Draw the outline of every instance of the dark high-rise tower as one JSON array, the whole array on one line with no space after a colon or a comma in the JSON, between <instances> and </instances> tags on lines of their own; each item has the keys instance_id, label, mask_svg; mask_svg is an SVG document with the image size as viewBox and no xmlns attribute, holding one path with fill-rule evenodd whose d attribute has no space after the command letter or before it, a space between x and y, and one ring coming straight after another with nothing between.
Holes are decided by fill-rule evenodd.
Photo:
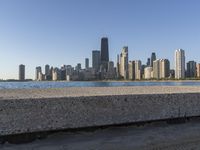
<instances>
[{"instance_id":1,"label":"dark high-rise tower","mask_svg":"<svg viewBox=\"0 0 200 150\"><path fill-rule=\"evenodd\" d=\"M154 51L151 56L151 62L150 66L153 67L153 61L157 60L156 59L156 55Z\"/></svg>"},{"instance_id":2,"label":"dark high-rise tower","mask_svg":"<svg viewBox=\"0 0 200 150\"><path fill-rule=\"evenodd\" d=\"M47 65L45 65L45 75L50 75L50 67L47 63Z\"/></svg>"},{"instance_id":3,"label":"dark high-rise tower","mask_svg":"<svg viewBox=\"0 0 200 150\"><path fill-rule=\"evenodd\" d=\"M20 66L19 64L19 80L21 81L25 80L25 65L21 64Z\"/></svg>"},{"instance_id":4,"label":"dark high-rise tower","mask_svg":"<svg viewBox=\"0 0 200 150\"><path fill-rule=\"evenodd\" d=\"M89 58L85 58L85 69L89 69Z\"/></svg>"},{"instance_id":5,"label":"dark high-rise tower","mask_svg":"<svg viewBox=\"0 0 200 150\"><path fill-rule=\"evenodd\" d=\"M96 50L93 50L92 53L92 65L93 69L96 69L94 70L99 71L100 67L100 51Z\"/></svg>"},{"instance_id":6,"label":"dark high-rise tower","mask_svg":"<svg viewBox=\"0 0 200 150\"><path fill-rule=\"evenodd\" d=\"M35 74L35 80L39 80L39 74L42 74L42 70L41 66L37 66L39 67L36 67Z\"/></svg>"},{"instance_id":7,"label":"dark high-rise tower","mask_svg":"<svg viewBox=\"0 0 200 150\"><path fill-rule=\"evenodd\" d=\"M150 66L151 62L151 59L149 58L147 58L147 62L146 65L149 66Z\"/></svg>"},{"instance_id":8,"label":"dark high-rise tower","mask_svg":"<svg viewBox=\"0 0 200 150\"><path fill-rule=\"evenodd\" d=\"M103 67L103 68L107 70L108 69L109 55L108 39L107 37L103 37L101 40L101 64Z\"/></svg>"},{"instance_id":9,"label":"dark high-rise tower","mask_svg":"<svg viewBox=\"0 0 200 150\"><path fill-rule=\"evenodd\" d=\"M194 61L191 61L187 62L187 72L186 73L187 77L191 78L195 78L196 76L196 62Z\"/></svg>"}]
</instances>

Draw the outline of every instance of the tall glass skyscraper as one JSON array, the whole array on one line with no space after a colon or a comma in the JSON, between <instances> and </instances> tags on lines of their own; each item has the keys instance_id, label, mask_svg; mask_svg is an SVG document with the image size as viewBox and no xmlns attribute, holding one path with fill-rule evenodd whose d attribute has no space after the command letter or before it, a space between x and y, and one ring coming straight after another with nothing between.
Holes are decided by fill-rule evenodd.
<instances>
[{"instance_id":1,"label":"tall glass skyscraper","mask_svg":"<svg viewBox=\"0 0 200 150\"><path fill-rule=\"evenodd\" d=\"M96 70L97 71L99 71L100 67L100 51L96 50L93 50L92 53L92 68Z\"/></svg>"},{"instance_id":2,"label":"tall glass skyscraper","mask_svg":"<svg viewBox=\"0 0 200 150\"><path fill-rule=\"evenodd\" d=\"M196 66L196 62L194 61L190 61L188 62L187 63L187 77L191 78L195 78L196 76L196 70L197 70Z\"/></svg>"},{"instance_id":3,"label":"tall glass skyscraper","mask_svg":"<svg viewBox=\"0 0 200 150\"><path fill-rule=\"evenodd\" d=\"M175 51L175 78L177 79L181 79L185 78L185 54L184 50L180 49L179 49Z\"/></svg>"},{"instance_id":4,"label":"tall glass skyscraper","mask_svg":"<svg viewBox=\"0 0 200 150\"><path fill-rule=\"evenodd\" d=\"M35 74L35 80L39 80L39 74L41 73L42 75L42 70L41 66L37 66L39 67L36 67Z\"/></svg>"},{"instance_id":5,"label":"tall glass skyscraper","mask_svg":"<svg viewBox=\"0 0 200 150\"><path fill-rule=\"evenodd\" d=\"M89 58L85 58L85 69L89 69Z\"/></svg>"},{"instance_id":6,"label":"tall glass skyscraper","mask_svg":"<svg viewBox=\"0 0 200 150\"><path fill-rule=\"evenodd\" d=\"M103 37L101 40L101 64L103 67L103 68L107 70L108 68L109 57L109 53L108 38L107 37Z\"/></svg>"},{"instance_id":7,"label":"tall glass skyscraper","mask_svg":"<svg viewBox=\"0 0 200 150\"><path fill-rule=\"evenodd\" d=\"M45 75L50 75L50 67L47 63L45 66Z\"/></svg>"},{"instance_id":8,"label":"tall glass skyscraper","mask_svg":"<svg viewBox=\"0 0 200 150\"><path fill-rule=\"evenodd\" d=\"M25 65L21 64L20 66L19 64L19 80L21 81L25 80Z\"/></svg>"},{"instance_id":9,"label":"tall glass skyscraper","mask_svg":"<svg viewBox=\"0 0 200 150\"><path fill-rule=\"evenodd\" d=\"M153 61L157 60L156 59L156 55L154 51L151 55L151 61L150 66L153 67Z\"/></svg>"}]
</instances>

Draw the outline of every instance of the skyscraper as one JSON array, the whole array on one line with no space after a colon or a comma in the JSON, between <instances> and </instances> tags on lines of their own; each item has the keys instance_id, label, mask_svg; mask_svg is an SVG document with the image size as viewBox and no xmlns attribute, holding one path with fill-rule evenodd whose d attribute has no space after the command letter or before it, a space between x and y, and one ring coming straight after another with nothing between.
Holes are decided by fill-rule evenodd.
<instances>
[{"instance_id":1,"label":"skyscraper","mask_svg":"<svg viewBox=\"0 0 200 150\"><path fill-rule=\"evenodd\" d=\"M47 63L45 66L45 75L50 75L50 67Z\"/></svg>"},{"instance_id":2,"label":"skyscraper","mask_svg":"<svg viewBox=\"0 0 200 150\"><path fill-rule=\"evenodd\" d=\"M160 59L160 78L165 79L163 78L168 78L170 75L170 63L168 59Z\"/></svg>"},{"instance_id":3,"label":"skyscraper","mask_svg":"<svg viewBox=\"0 0 200 150\"><path fill-rule=\"evenodd\" d=\"M66 68L66 75L72 76L71 75L73 74L74 70L74 69L71 65L67 65Z\"/></svg>"},{"instance_id":4,"label":"skyscraper","mask_svg":"<svg viewBox=\"0 0 200 150\"><path fill-rule=\"evenodd\" d=\"M35 80L39 80L39 74L41 73L42 75L42 70L41 66L37 66L39 67L36 67L35 74Z\"/></svg>"},{"instance_id":5,"label":"skyscraper","mask_svg":"<svg viewBox=\"0 0 200 150\"><path fill-rule=\"evenodd\" d=\"M151 62L150 66L153 67L153 61L157 60L156 59L156 55L154 51L151 55Z\"/></svg>"},{"instance_id":6,"label":"skyscraper","mask_svg":"<svg viewBox=\"0 0 200 150\"><path fill-rule=\"evenodd\" d=\"M101 55L100 57L100 51L96 50L93 50L92 53L92 68L96 70L97 71L99 71L100 67L100 59Z\"/></svg>"},{"instance_id":7,"label":"skyscraper","mask_svg":"<svg viewBox=\"0 0 200 150\"><path fill-rule=\"evenodd\" d=\"M108 70L106 74L106 79L114 79L116 76L116 71L114 67L114 62L113 61L109 61L108 64Z\"/></svg>"},{"instance_id":8,"label":"skyscraper","mask_svg":"<svg viewBox=\"0 0 200 150\"><path fill-rule=\"evenodd\" d=\"M60 69L56 67L57 68L53 68L52 79L54 81L60 80L60 76L61 78L60 73Z\"/></svg>"},{"instance_id":9,"label":"skyscraper","mask_svg":"<svg viewBox=\"0 0 200 150\"><path fill-rule=\"evenodd\" d=\"M185 78L185 54L184 50L180 49L176 49L178 50L175 50L175 78L177 79L181 79Z\"/></svg>"},{"instance_id":10,"label":"skyscraper","mask_svg":"<svg viewBox=\"0 0 200 150\"><path fill-rule=\"evenodd\" d=\"M82 63L78 63L75 68L76 71L80 71L82 69L81 64Z\"/></svg>"},{"instance_id":11,"label":"skyscraper","mask_svg":"<svg viewBox=\"0 0 200 150\"><path fill-rule=\"evenodd\" d=\"M195 78L196 76L196 62L194 61L191 61L187 62L187 72L186 70L187 77L191 78Z\"/></svg>"},{"instance_id":12,"label":"skyscraper","mask_svg":"<svg viewBox=\"0 0 200 150\"><path fill-rule=\"evenodd\" d=\"M89 69L89 58L85 58L85 69Z\"/></svg>"},{"instance_id":13,"label":"skyscraper","mask_svg":"<svg viewBox=\"0 0 200 150\"><path fill-rule=\"evenodd\" d=\"M19 64L19 80L21 81L25 80L25 65L21 64L20 66Z\"/></svg>"},{"instance_id":14,"label":"skyscraper","mask_svg":"<svg viewBox=\"0 0 200 150\"><path fill-rule=\"evenodd\" d=\"M160 60L158 59L154 61L153 62L153 78L156 79L160 79Z\"/></svg>"},{"instance_id":15,"label":"skyscraper","mask_svg":"<svg viewBox=\"0 0 200 150\"><path fill-rule=\"evenodd\" d=\"M140 60L136 60L135 63L135 79L137 80L141 80L141 76L142 62Z\"/></svg>"},{"instance_id":16,"label":"skyscraper","mask_svg":"<svg viewBox=\"0 0 200 150\"><path fill-rule=\"evenodd\" d=\"M158 59L154 61L153 64L153 78L157 79L161 79L168 78L170 75L170 63L168 59Z\"/></svg>"},{"instance_id":17,"label":"skyscraper","mask_svg":"<svg viewBox=\"0 0 200 150\"><path fill-rule=\"evenodd\" d=\"M142 64L141 65L141 78L144 78L144 72L146 65Z\"/></svg>"},{"instance_id":18,"label":"skyscraper","mask_svg":"<svg viewBox=\"0 0 200 150\"><path fill-rule=\"evenodd\" d=\"M108 38L107 37L103 37L101 40L101 65L102 65L105 70L106 68L106 72L108 68L109 57L109 53Z\"/></svg>"},{"instance_id":19,"label":"skyscraper","mask_svg":"<svg viewBox=\"0 0 200 150\"><path fill-rule=\"evenodd\" d=\"M151 79L152 78L152 74L153 68L151 67L146 67L144 70L144 78L147 79Z\"/></svg>"},{"instance_id":20,"label":"skyscraper","mask_svg":"<svg viewBox=\"0 0 200 150\"><path fill-rule=\"evenodd\" d=\"M129 80L135 80L135 61L129 61L128 68L129 76L128 74Z\"/></svg>"},{"instance_id":21,"label":"skyscraper","mask_svg":"<svg viewBox=\"0 0 200 150\"><path fill-rule=\"evenodd\" d=\"M119 69L120 76L124 78L124 79L128 79L128 48L126 45L125 48L124 46L120 55L120 71Z\"/></svg>"},{"instance_id":22,"label":"skyscraper","mask_svg":"<svg viewBox=\"0 0 200 150\"><path fill-rule=\"evenodd\" d=\"M60 72L60 80L66 80L66 65L65 67L61 67Z\"/></svg>"}]
</instances>

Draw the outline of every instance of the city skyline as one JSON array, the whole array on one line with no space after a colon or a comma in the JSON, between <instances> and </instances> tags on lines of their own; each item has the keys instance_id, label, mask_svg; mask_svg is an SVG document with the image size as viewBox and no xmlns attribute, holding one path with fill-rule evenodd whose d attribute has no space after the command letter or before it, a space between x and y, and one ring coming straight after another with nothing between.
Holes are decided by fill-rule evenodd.
<instances>
[{"instance_id":1,"label":"city skyline","mask_svg":"<svg viewBox=\"0 0 200 150\"><path fill-rule=\"evenodd\" d=\"M144 64L154 50L158 58L168 58L171 62L171 68L174 68L174 50L182 48L186 51L186 62L193 60L199 62L200 58L199 51L200 47L199 43L200 35L200 22L198 18L200 2L196 0L189 2L185 0L165 1L153 0L150 2L147 0L134 0L117 1L112 0L108 1L87 0L83 2L78 1L64 1L62 0L58 2L54 0L44 1L37 0L28 2L24 0L16 1L13 0L9 1L2 0L0 3L0 16L1 20L0 29L0 49L1 53L0 58L1 61L0 66L1 69L0 78L6 79L11 78L18 79L18 64L26 64L26 78L35 78L35 67L47 65L60 67L63 64L70 64L74 66L78 63L84 64L85 58L89 58L90 66L92 66L92 56L91 51L96 49L100 50L99 38L106 36L109 40L109 59L115 62L116 67L116 55L121 52L122 47L128 45L129 51L129 60L141 60Z\"/></svg>"},{"instance_id":2,"label":"city skyline","mask_svg":"<svg viewBox=\"0 0 200 150\"><path fill-rule=\"evenodd\" d=\"M170 67L171 62L166 58L157 58L155 52L152 52L151 57L148 57L146 63L144 63L140 60L133 60L129 59L128 46L123 47L120 54L117 54L117 62L115 66L113 60L109 60L109 51L108 47L109 43L107 37L101 37L101 50L92 50L92 67L89 66L89 58L85 58L85 67L79 62L76 66L68 65L63 64L60 68L53 66L45 65L45 72L43 72L41 66L37 66L35 72L35 81L56 81L60 80L73 81L101 80L143 80L143 79L147 80L152 79L156 80L165 79L200 79L199 70L199 63L193 60L191 60L186 63L185 50L181 49L176 49L174 56L174 67ZM21 76L21 69L19 69L19 80L25 80L20 78Z\"/></svg>"},{"instance_id":3,"label":"city skyline","mask_svg":"<svg viewBox=\"0 0 200 150\"><path fill-rule=\"evenodd\" d=\"M151 56L146 58L146 62L143 62L139 59L135 60L131 59L129 59L128 54L128 46L123 46L122 48L121 55L117 54L116 57L117 61L109 60L109 46L108 38L106 37L102 37L101 40L101 49L99 50L93 50L91 51L92 57L91 62L92 64L90 66L90 60L89 58L85 58L85 60L84 64L78 63L74 66L70 64L64 64L60 66L51 66L47 63L43 69L41 65L37 66L36 65L35 78L26 78L25 75L20 75L25 73L25 67L24 63L19 65L19 70L18 79L22 81L26 79L41 80L48 80L50 79L49 78L45 79L45 75L50 75L50 66L53 70L52 74L56 73L56 76L55 81L58 80L67 80L66 76L66 72L63 79L56 79L58 78L57 71L64 69L63 71L66 69L65 66L70 66L70 68L77 70L83 70L94 69L96 72L105 70L105 73L109 72L108 71L108 67L112 62L112 67L118 69L114 71L116 73L116 77L109 78L107 79L118 79L122 78L126 80L130 80L153 79L164 79L168 77L169 77L170 73L169 74L170 69L175 71L175 79L184 79L191 76L194 77L197 75L199 78L198 72L198 68L197 64L200 64L199 61L190 60L186 62L185 50L181 49L176 49L175 51L174 60L174 64L172 60L172 64L175 66L170 66L171 63L168 58L157 58L156 52L154 50L151 54ZM139 74L137 73L134 75L129 72L130 65L129 67L130 62L134 64L134 68L138 68ZM151 70L153 74L150 78L146 78L145 75L145 70L151 68ZM166 71L169 73L164 72L167 70L160 71L160 64L165 63L161 66L166 67L165 61L167 61L168 67L167 65L168 70ZM103 51L102 49L102 44L105 49L106 46L106 54L104 49ZM131 79L129 76L134 76L135 79ZM85 80L83 79L74 79L77 80ZM21 71L20 67L23 67L22 71ZM118 72L120 77L117 77ZM118 60L120 65L119 67L118 65ZM104 77L101 79L101 77L98 79L102 80ZM193 71L196 70L196 72L190 72ZM188 75L188 70L189 72L190 75ZM53 80L55 80L51 77L52 79L49 80ZM96 78L92 79L90 80L96 80L94 79ZM158 65L154 65L154 63L156 64ZM144 66L144 68L141 67ZM98 55L95 54L97 53ZM116 71L118 70L119 72ZM143 74L142 72L143 69ZM157 72L154 71L156 70Z\"/></svg>"}]
</instances>

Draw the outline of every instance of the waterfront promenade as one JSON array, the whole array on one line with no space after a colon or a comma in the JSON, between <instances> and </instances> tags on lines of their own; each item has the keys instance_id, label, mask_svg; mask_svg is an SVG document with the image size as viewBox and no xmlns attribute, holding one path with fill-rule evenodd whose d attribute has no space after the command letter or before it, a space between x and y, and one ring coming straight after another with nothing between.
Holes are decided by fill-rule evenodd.
<instances>
[{"instance_id":1,"label":"waterfront promenade","mask_svg":"<svg viewBox=\"0 0 200 150\"><path fill-rule=\"evenodd\" d=\"M103 129L99 129L87 131L82 130L74 132L60 132L53 134L49 135L46 139L42 139L34 141L30 143L18 144L19 145L7 143L3 145L0 145L0 150L199 150L200 146L200 119L196 119L185 123L179 124L168 124L165 122L160 122L148 124L137 126L131 126L111 127Z\"/></svg>"},{"instance_id":2,"label":"waterfront promenade","mask_svg":"<svg viewBox=\"0 0 200 150\"><path fill-rule=\"evenodd\" d=\"M38 149L44 150L47 149L55 150L72 149L76 150L84 148L85 149L128 149L132 148L139 149L166 149L183 147L182 149L193 146L193 149L199 146L200 121L194 121L176 125L166 124L165 120L180 118L198 118L200 115L200 87L190 86L136 86L132 87L77 87L50 89L13 89L15 90L6 89L0 90L0 116L1 120L0 127L0 137L5 136L10 136L18 134L31 134L37 132L46 132L55 131L57 132L65 130L78 129L82 128L81 132L75 132L57 133L44 140L38 140L28 145L29 150ZM11 149L9 150L20 149L25 150L27 145L15 145L5 144L0 146L1 149ZM83 128L95 128L94 132L86 132ZM103 130L98 127L112 126ZM115 125L123 125L120 127L115 127ZM122 127L128 124L132 126ZM138 122L140 126L137 126ZM160 124L161 119L162 123Z\"/></svg>"}]
</instances>

